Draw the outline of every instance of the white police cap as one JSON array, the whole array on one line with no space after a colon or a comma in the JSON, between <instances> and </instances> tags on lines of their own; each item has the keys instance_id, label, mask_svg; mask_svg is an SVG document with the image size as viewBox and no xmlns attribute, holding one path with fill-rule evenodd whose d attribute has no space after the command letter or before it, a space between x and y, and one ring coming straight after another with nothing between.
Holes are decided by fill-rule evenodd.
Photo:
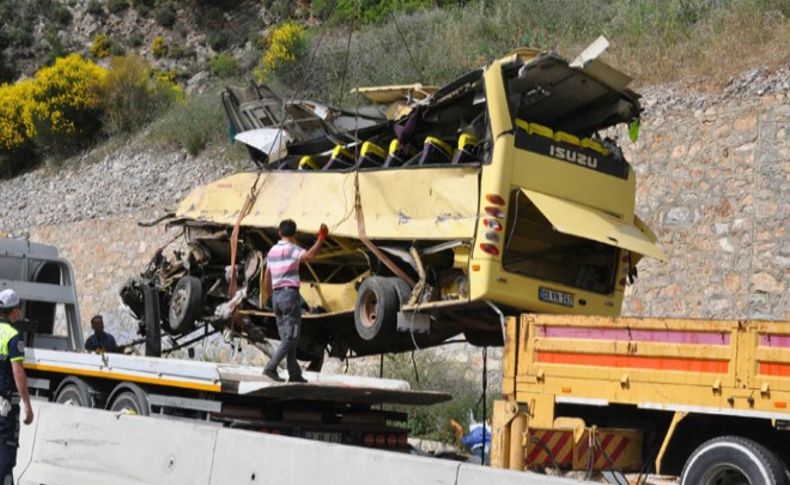
<instances>
[{"instance_id":1,"label":"white police cap","mask_svg":"<svg viewBox=\"0 0 790 485\"><path fill-rule=\"evenodd\" d=\"M10 309L16 307L20 305L20 299L16 292L11 289L6 289L0 292L0 309Z\"/></svg>"}]
</instances>

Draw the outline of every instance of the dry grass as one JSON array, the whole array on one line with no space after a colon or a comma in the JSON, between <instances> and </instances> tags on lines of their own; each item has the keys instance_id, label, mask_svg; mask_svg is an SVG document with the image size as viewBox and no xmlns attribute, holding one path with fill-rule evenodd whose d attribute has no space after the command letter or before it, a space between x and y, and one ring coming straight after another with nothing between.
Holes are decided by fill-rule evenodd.
<instances>
[{"instance_id":1,"label":"dry grass","mask_svg":"<svg viewBox=\"0 0 790 485\"><path fill-rule=\"evenodd\" d=\"M313 32L306 55L279 80L281 88L337 103L346 100L350 86L410 82L443 83L518 46L528 45L559 52L570 58L603 33L612 43L605 56L606 60L632 75L641 85L703 77L713 82L721 81L747 68L762 66L773 68L787 64L790 33L787 20L790 3L778 0L599 0L515 0L506 2L470 2L464 7L452 7L399 15L395 20L354 30L347 51L349 27L333 28L322 36L320 31ZM318 43L317 56L309 55Z\"/></svg>"}]
</instances>

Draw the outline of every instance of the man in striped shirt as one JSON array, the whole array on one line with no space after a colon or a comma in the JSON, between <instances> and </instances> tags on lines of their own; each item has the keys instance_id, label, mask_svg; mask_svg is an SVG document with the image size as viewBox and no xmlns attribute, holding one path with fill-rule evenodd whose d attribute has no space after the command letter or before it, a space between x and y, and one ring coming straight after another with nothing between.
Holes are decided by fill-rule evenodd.
<instances>
[{"instance_id":1,"label":"man in striped shirt","mask_svg":"<svg viewBox=\"0 0 790 485\"><path fill-rule=\"evenodd\" d=\"M296 351L301 323L301 305L299 267L301 263L314 260L328 234L328 227L322 223L315 243L308 251L296 245L296 222L287 218L279 224L280 241L271 248L266 258L267 262L265 274L265 290L271 297L281 342L264 369L264 374L275 381L283 381L277 371L278 364L286 357L290 382L305 382L296 358Z\"/></svg>"}]
</instances>

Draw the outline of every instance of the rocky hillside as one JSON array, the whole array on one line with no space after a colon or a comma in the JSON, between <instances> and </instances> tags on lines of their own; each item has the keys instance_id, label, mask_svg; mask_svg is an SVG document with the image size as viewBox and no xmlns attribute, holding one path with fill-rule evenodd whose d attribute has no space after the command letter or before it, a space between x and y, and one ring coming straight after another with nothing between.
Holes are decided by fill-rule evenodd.
<instances>
[{"instance_id":1,"label":"rocky hillside","mask_svg":"<svg viewBox=\"0 0 790 485\"><path fill-rule=\"evenodd\" d=\"M258 61L252 52L254 43L273 19L260 1L234 0L228 2L129 0L99 0L77 1L43 0L0 0L0 15L3 19L0 35L0 81L11 81L20 76L30 76L42 65L68 52L89 53L103 57L131 52L139 54L161 69L175 69L180 77L185 80L206 69L206 62L220 52L227 52L248 64L247 69ZM106 47L97 53L94 46L101 35ZM159 37L165 49L157 52L153 47Z\"/></svg>"}]
</instances>

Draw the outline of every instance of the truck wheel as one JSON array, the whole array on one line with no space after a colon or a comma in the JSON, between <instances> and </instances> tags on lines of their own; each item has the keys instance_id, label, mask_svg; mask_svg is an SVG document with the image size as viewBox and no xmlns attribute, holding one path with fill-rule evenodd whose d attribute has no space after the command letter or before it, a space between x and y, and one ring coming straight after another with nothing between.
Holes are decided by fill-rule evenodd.
<instances>
[{"instance_id":1,"label":"truck wheel","mask_svg":"<svg viewBox=\"0 0 790 485\"><path fill-rule=\"evenodd\" d=\"M399 296L394 285L389 278L379 277L369 277L363 281L358 289L354 317L356 330L360 337L367 341L384 342L395 332L397 321L397 313L399 306Z\"/></svg>"},{"instance_id":2,"label":"truck wheel","mask_svg":"<svg viewBox=\"0 0 790 485\"><path fill-rule=\"evenodd\" d=\"M161 356L161 322L159 310L159 303L158 292L149 286L142 286L145 311L144 318L145 340L145 355L155 357Z\"/></svg>"},{"instance_id":3,"label":"truck wheel","mask_svg":"<svg viewBox=\"0 0 790 485\"><path fill-rule=\"evenodd\" d=\"M84 381L78 378L71 377L64 380L60 385L56 393L54 402L74 406L91 408L95 406L92 390Z\"/></svg>"},{"instance_id":4,"label":"truck wheel","mask_svg":"<svg viewBox=\"0 0 790 485\"><path fill-rule=\"evenodd\" d=\"M146 392L138 386L134 384L127 383L123 385L123 389L113 393L114 395L111 399L111 403L108 409L111 411L121 412L126 414L141 415L145 416L150 415L150 408Z\"/></svg>"},{"instance_id":5,"label":"truck wheel","mask_svg":"<svg viewBox=\"0 0 790 485\"><path fill-rule=\"evenodd\" d=\"M752 485L756 484L777 485L785 485L787 481L784 471L784 466L774 453L762 445L752 440L738 436L724 436L707 441L697 448L689 458L684 467L681 477L681 485Z\"/></svg>"},{"instance_id":6,"label":"truck wheel","mask_svg":"<svg viewBox=\"0 0 790 485\"><path fill-rule=\"evenodd\" d=\"M202 284L199 278L187 275L181 278L174 287L170 301L168 317L170 331L175 334L182 334L187 333L195 328L195 322L199 316L201 307L202 297Z\"/></svg>"}]
</instances>

